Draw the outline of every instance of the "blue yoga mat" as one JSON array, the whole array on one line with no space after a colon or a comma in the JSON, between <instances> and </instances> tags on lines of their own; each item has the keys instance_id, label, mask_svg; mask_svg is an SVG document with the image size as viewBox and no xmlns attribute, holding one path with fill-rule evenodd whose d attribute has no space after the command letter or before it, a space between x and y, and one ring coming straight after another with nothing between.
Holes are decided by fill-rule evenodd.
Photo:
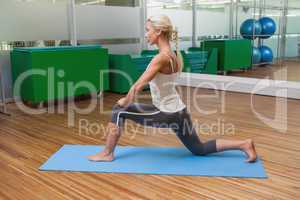
<instances>
[{"instance_id":1,"label":"blue yoga mat","mask_svg":"<svg viewBox=\"0 0 300 200\"><path fill-rule=\"evenodd\" d=\"M175 175L196 176L213 176L230 177L253 178L267 178L263 165L261 160L258 159L255 163L244 163L245 157L244 152L236 151L229 151L216 153L205 156L195 156L189 152L185 147L127 147L117 146L115 152L115 160L112 162L94 162L90 161L85 157L97 153L105 147L101 146L75 145L64 145L62 148L49 158L49 160L40 167L40 170L45 171L62 171L85 172L110 173L122 173L145 174Z\"/></svg>"}]
</instances>

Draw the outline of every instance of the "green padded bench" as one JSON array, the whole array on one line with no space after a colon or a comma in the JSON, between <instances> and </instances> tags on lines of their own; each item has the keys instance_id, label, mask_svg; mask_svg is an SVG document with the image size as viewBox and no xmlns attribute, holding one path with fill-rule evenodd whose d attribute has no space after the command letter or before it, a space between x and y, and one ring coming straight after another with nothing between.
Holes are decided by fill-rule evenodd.
<instances>
[{"instance_id":1,"label":"green padded bench","mask_svg":"<svg viewBox=\"0 0 300 200\"><path fill-rule=\"evenodd\" d=\"M21 85L19 97L23 100L36 104L41 102L69 97L82 95L104 91L109 89L108 64L108 50L98 45L87 45L85 46L73 46L51 47L38 48L34 47L30 48L16 48L11 51L11 58L13 82L15 86L17 78L25 72L29 72L33 70L32 72L40 72L43 74L33 74L25 78ZM93 91L91 91L84 87L78 87L75 91L69 92L70 90L69 84L73 84L74 89L81 81L85 81L94 86ZM48 74L53 72L53 76L49 76L52 80L52 83L48 83ZM100 70L104 70L103 76L100 81Z\"/></svg>"},{"instance_id":2,"label":"green padded bench","mask_svg":"<svg viewBox=\"0 0 300 200\"><path fill-rule=\"evenodd\" d=\"M153 57L154 56L148 55L132 55L131 57L134 65L136 66L138 73L138 77L142 75L147 67L148 65L151 61Z\"/></svg>"},{"instance_id":3,"label":"green padded bench","mask_svg":"<svg viewBox=\"0 0 300 200\"><path fill-rule=\"evenodd\" d=\"M120 93L124 93L128 92L130 88L137 79L141 76L152 59L158 52L158 50L144 50L138 55L129 55L127 54L123 55L111 54L109 55L110 77L110 91ZM184 61L184 65L183 72L200 73L217 74L217 49L213 49L209 52L205 51L200 51L199 49L195 49L192 51L181 51ZM147 85L145 89L149 88Z\"/></svg>"},{"instance_id":4,"label":"green padded bench","mask_svg":"<svg viewBox=\"0 0 300 200\"><path fill-rule=\"evenodd\" d=\"M154 55L155 54L149 53L151 54L143 52L145 53L138 55L130 55L126 54L124 55L110 54L109 56L110 76L110 91L120 93L124 93L128 92L130 88L133 84L143 73L152 59ZM149 88L149 86L147 86L143 89L145 89Z\"/></svg>"},{"instance_id":5,"label":"green padded bench","mask_svg":"<svg viewBox=\"0 0 300 200\"><path fill-rule=\"evenodd\" d=\"M216 49L212 49L208 51L204 51L204 50L198 47L191 47L186 51L181 51L182 57L183 55L183 60L184 66L182 71L185 72L198 73L213 74L217 74L217 58L218 50ZM144 55L156 55L158 52L158 50L143 50L141 54Z\"/></svg>"},{"instance_id":6,"label":"green padded bench","mask_svg":"<svg viewBox=\"0 0 300 200\"><path fill-rule=\"evenodd\" d=\"M141 55L144 56L154 56L159 53L159 50L142 50Z\"/></svg>"},{"instance_id":7,"label":"green padded bench","mask_svg":"<svg viewBox=\"0 0 300 200\"><path fill-rule=\"evenodd\" d=\"M183 58L184 65L183 72L199 73L206 74L217 74L217 60L218 50L216 49L212 49L209 51L204 51L200 48L195 47L191 47L186 51L181 51Z\"/></svg>"},{"instance_id":8,"label":"green padded bench","mask_svg":"<svg viewBox=\"0 0 300 200\"><path fill-rule=\"evenodd\" d=\"M218 50L218 71L222 71L225 75L227 71L243 69L245 70L250 68L252 60L251 55L252 57L252 52L251 41L246 39L239 39L233 40L225 39L227 40L221 39L223 40L211 40L203 41L201 45L202 48L208 51L212 49L213 48L217 48Z\"/></svg>"}]
</instances>

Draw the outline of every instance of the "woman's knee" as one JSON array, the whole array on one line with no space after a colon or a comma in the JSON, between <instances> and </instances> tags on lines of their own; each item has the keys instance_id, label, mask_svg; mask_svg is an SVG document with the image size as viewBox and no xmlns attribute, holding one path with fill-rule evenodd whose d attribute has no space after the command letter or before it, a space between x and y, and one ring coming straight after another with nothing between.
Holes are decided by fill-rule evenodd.
<instances>
[{"instance_id":1,"label":"woman's knee","mask_svg":"<svg viewBox=\"0 0 300 200\"><path fill-rule=\"evenodd\" d=\"M193 154L198 156L202 156L207 154L205 146L201 141L196 133L197 132L191 131L185 131L187 132L181 131L175 131L177 136L189 151Z\"/></svg>"},{"instance_id":2,"label":"woman's knee","mask_svg":"<svg viewBox=\"0 0 300 200\"><path fill-rule=\"evenodd\" d=\"M111 122L115 124L119 124L118 123L120 116L119 117L121 110L122 112L122 107L117 104L115 104L112 109L112 113Z\"/></svg>"},{"instance_id":3,"label":"woman's knee","mask_svg":"<svg viewBox=\"0 0 300 200\"><path fill-rule=\"evenodd\" d=\"M123 122L124 120L122 116L121 115L123 110L124 112L124 108L117 104L116 103L113 107L112 111L111 122L113 124L117 126L118 127L123 126Z\"/></svg>"}]
</instances>

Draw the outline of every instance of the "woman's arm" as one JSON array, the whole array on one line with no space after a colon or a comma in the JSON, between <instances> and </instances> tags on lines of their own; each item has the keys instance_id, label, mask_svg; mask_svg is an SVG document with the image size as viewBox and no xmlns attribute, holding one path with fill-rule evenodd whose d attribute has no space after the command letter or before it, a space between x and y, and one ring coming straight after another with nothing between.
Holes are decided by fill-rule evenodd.
<instances>
[{"instance_id":1,"label":"woman's arm","mask_svg":"<svg viewBox=\"0 0 300 200\"><path fill-rule=\"evenodd\" d=\"M152 60L149 67L148 68L132 86L126 96L118 101L118 103L119 105L124 107L128 105L133 102L135 97L144 87L149 81L151 81L160 70L163 65L164 61L164 58L160 55L156 55Z\"/></svg>"}]
</instances>

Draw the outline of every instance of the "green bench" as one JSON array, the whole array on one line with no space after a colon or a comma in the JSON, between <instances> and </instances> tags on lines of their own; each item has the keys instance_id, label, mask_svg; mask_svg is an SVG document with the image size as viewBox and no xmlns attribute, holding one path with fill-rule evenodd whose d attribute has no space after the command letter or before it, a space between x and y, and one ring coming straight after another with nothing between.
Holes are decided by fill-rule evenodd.
<instances>
[{"instance_id":1,"label":"green bench","mask_svg":"<svg viewBox=\"0 0 300 200\"><path fill-rule=\"evenodd\" d=\"M133 84L143 73L146 69L152 59L154 55L150 52L142 52L141 54L137 55L131 55L125 54L127 55L110 54L109 56L110 76L110 91L120 93L124 93L128 92L130 88ZM145 89L149 88L150 87L146 86Z\"/></svg>"},{"instance_id":2,"label":"green bench","mask_svg":"<svg viewBox=\"0 0 300 200\"><path fill-rule=\"evenodd\" d=\"M109 54L110 77L109 75L110 83L110 91L120 93L124 93L128 92L130 88L138 78L142 75L146 68L149 64L154 56L158 53L158 50L143 50L140 54L136 55L131 55L127 54L123 55L119 54ZM184 65L183 72L200 73L217 74L217 49L213 49L209 51L202 51L198 48L194 48L187 51L181 51L184 61ZM145 89L149 88L149 86L146 86Z\"/></svg>"},{"instance_id":3,"label":"green bench","mask_svg":"<svg viewBox=\"0 0 300 200\"><path fill-rule=\"evenodd\" d=\"M218 71L222 71L225 75L227 71L244 69L245 70L251 68L252 58L252 50L251 41L246 39L239 39L231 40L227 39L223 40L211 40L203 41L201 45L202 45L203 49L209 51L212 49L218 49Z\"/></svg>"},{"instance_id":4,"label":"green bench","mask_svg":"<svg viewBox=\"0 0 300 200\"><path fill-rule=\"evenodd\" d=\"M103 73L103 75L100 79L100 70L108 72L108 50L98 45L88 45L84 46L79 46L75 47L71 46L58 47L30 48L16 48L11 51L11 58L13 81L14 87L19 78L26 73L30 73L24 79L20 85L20 94L13 94L17 97L20 97L23 101L28 101L34 104L51 100L62 99L69 97L82 95L104 91L109 89L109 81L108 73ZM84 82L93 86L90 90L82 84Z\"/></svg>"},{"instance_id":5,"label":"green bench","mask_svg":"<svg viewBox=\"0 0 300 200\"><path fill-rule=\"evenodd\" d=\"M187 51L183 51L182 49L181 53L183 58L183 62L184 66L182 71L185 72L198 73L213 74L217 74L217 62L218 50L215 48L208 51L204 51L204 50L198 47L190 47ZM141 54L142 55L156 55L158 52L158 50L143 50Z\"/></svg>"},{"instance_id":6,"label":"green bench","mask_svg":"<svg viewBox=\"0 0 300 200\"><path fill-rule=\"evenodd\" d=\"M183 58L184 66L183 71L186 72L196 73L211 74L217 74L217 57L218 53L217 49L212 49L209 51L204 51L200 48L194 47L192 47L187 50L189 51L181 51L182 56Z\"/></svg>"}]
</instances>

